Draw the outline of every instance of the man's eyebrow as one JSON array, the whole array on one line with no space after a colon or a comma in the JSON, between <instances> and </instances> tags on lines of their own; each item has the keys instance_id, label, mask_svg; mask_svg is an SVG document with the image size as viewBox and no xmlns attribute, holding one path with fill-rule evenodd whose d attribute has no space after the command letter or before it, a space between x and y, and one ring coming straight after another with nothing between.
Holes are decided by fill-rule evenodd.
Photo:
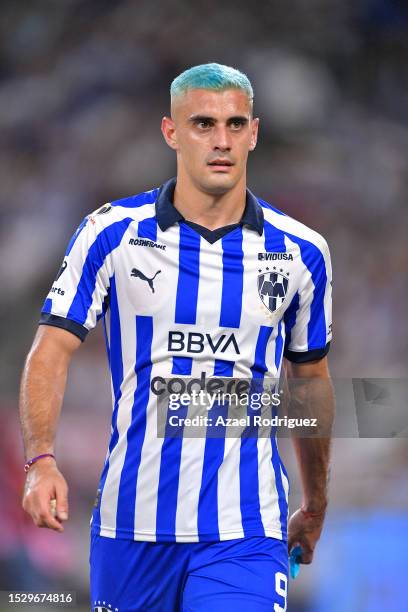
<instances>
[{"instance_id":1,"label":"man's eyebrow","mask_svg":"<svg viewBox=\"0 0 408 612\"><path fill-rule=\"evenodd\" d=\"M191 115L188 120L191 122L201 122L199 121L208 122L216 122L217 120L210 116L200 115Z\"/></svg>"},{"instance_id":2,"label":"man's eyebrow","mask_svg":"<svg viewBox=\"0 0 408 612\"><path fill-rule=\"evenodd\" d=\"M244 124L248 123L248 119L246 116L242 116L238 115L239 116L234 116L229 118L227 121L228 124L238 122Z\"/></svg>"},{"instance_id":3,"label":"man's eyebrow","mask_svg":"<svg viewBox=\"0 0 408 612\"><path fill-rule=\"evenodd\" d=\"M216 123L218 120L213 117L204 115L191 115L188 120L191 122L195 123L203 121L204 122L211 122ZM244 124L248 123L248 117L239 115L235 116L227 118L227 124L235 123L236 122L240 122Z\"/></svg>"}]
</instances>

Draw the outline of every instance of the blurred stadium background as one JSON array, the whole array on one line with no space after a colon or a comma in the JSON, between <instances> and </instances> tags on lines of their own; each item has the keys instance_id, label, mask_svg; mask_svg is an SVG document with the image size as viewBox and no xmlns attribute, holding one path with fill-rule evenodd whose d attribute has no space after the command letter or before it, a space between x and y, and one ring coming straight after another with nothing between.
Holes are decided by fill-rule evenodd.
<instances>
[{"instance_id":1,"label":"blurred stadium background","mask_svg":"<svg viewBox=\"0 0 408 612\"><path fill-rule=\"evenodd\" d=\"M101 328L92 333L73 361L58 437L58 462L70 485L70 518L64 536L35 528L19 507L24 478L17 412L18 383L24 359L32 340L42 302L59 267L69 238L84 215L106 202L159 185L175 172L175 159L160 137L159 124L169 105L168 90L170 80L189 65L215 60L247 71L255 89L255 111L261 118L261 140L250 160L249 185L259 195L324 234L331 248L334 268L334 340L330 357L333 377L406 377L407 351L406 307L408 163L408 6L403 0L270 0L203 2L192 0L133 2L129 0L32 0L28 2L2 1L0 23L0 193L1 433L0 590L76 590L79 611L88 608L88 522L110 430L110 394ZM334 444L330 512L312 567L303 567L298 581L290 583L289 608L290 612L363 612L408 610L406 535L408 528L408 446L405 438L387 439L337 439ZM288 441L280 444L292 479L291 508L299 504L299 485Z\"/></svg>"}]
</instances>

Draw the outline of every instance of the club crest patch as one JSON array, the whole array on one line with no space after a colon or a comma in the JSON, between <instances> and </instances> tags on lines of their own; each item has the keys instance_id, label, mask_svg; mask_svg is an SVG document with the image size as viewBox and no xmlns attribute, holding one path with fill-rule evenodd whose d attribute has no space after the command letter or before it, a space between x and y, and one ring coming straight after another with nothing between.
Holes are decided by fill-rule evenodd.
<instances>
[{"instance_id":1,"label":"club crest patch","mask_svg":"<svg viewBox=\"0 0 408 612\"><path fill-rule=\"evenodd\" d=\"M271 269L267 267L265 271L259 270L260 273L257 278L258 292L263 304L272 313L276 312L284 303L288 293L289 283L289 273L281 269L277 270L276 267Z\"/></svg>"},{"instance_id":2,"label":"club crest patch","mask_svg":"<svg viewBox=\"0 0 408 612\"><path fill-rule=\"evenodd\" d=\"M105 602L107 601L96 600L95 599L93 608L93 612L119 612L119 608L114 606L110 603Z\"/></svg>"}]
</instances>

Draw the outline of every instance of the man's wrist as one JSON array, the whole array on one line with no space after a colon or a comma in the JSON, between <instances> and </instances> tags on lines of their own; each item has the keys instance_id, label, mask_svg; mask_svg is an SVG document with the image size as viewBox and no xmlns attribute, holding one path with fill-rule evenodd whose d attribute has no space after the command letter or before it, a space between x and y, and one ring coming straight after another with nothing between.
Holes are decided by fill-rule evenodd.
<instances>
[{"instance_id":1,"label":"man's wrist","mask_svg":"<svg viewBox=\"0 0 408 612\"><path fill-rule=\"evenodd\" d=\"M323 500L313 500L306 502L304 501L301 506L301 511L306 514L313 516L321 516L325 514L329 500L325 499Z\"/></svg>"},{"instance_id":2,"label":"man's wrist","mask_svg":"<svg viewBox=\"0 0 408 612\"><path fill-rule=\"evenodd\" d=\"M56 459L54 454L50 452L38 454L32 457L25 462L24 469L25 473L28 473L29 470L39 462L43 464L49 463L56 464Z\"/></svg>"}]
</instances>

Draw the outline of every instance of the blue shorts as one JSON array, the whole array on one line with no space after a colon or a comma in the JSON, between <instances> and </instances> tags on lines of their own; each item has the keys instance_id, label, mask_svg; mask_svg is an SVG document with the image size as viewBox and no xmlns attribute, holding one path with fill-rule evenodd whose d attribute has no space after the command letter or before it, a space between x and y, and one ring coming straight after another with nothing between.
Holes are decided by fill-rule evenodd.
<instances>
[{"instance_id":1,"label":"blue shorts","mask_svg":"<svg viewBox=\"0 0 408 612\"><path fill-rule=\"evenodd\" d=\"M158 543L108 538L91 533L90 571L91 609L96 612L134 612L138 611L169 612L284 612L286 608L288 557L286 542L267 537L252 537L218 542L186 543Z\"/></svg>"}]
</instances>

